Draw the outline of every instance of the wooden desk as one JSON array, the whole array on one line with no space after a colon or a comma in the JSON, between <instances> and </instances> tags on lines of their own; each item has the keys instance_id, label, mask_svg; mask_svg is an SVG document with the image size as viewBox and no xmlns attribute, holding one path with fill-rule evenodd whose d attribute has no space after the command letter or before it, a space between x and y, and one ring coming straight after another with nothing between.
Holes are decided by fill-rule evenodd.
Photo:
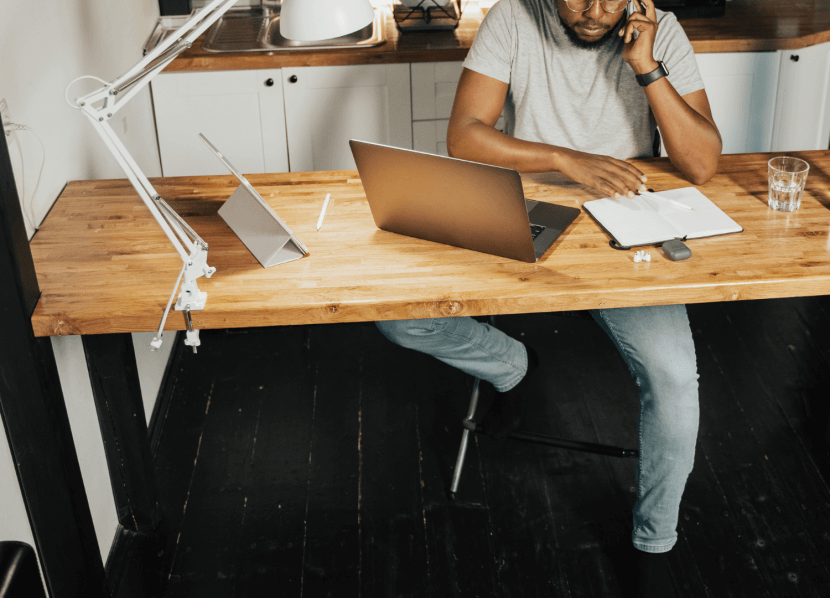
<instances>
[{"instance_id":1,"label":"wooden desk","mask_svg":"<svg viewBox=\"0 0 830 598\"><path fill-rule=\"evenodd\" d=\"M800 210L790 214L774 212L766 206L768 157L764 154L723 156L718 176L700 189L746 229L743 234L689 241L694 256L685 262L671 262L656 248L649 263L632 263L633 252L613 251L598 226L584 212L537 264L528 264L387 233L375 227L356 171L251 175L250 180L310 249L309 257L264 270L216 213L238 184L234 176L156 179L157 189L210 245L208 264L218 269L212 279L199 279L200 289L209 293L206 310L194 313L194 326L201 329L534 312L815 295L830 293L830 152L797 153L812 165ZM31 321L37 336L136 332L155 330L181 265L170 244L126 180L70 182L31 244L42 295ZM525 176L526 197L576 206L599 195L556 175ZM655 191L687 185L666 158L636 161ZM333 196L322 230L314 230L325 193ZM183 330L183 317L172 312L166 328Z\"/></svg>"},{"instance_id":2,"label":"wooden desk","mask_svg":"<svg viewBox=\"0 0 830 598\"><path fill-rule=\"evenodd\" d=\"M562 310L830 294L830 151L797 153L812 165L800 211L788 214L774 212L766 206L768 154L724 156L717 176L701 190L746 229L744 233L689 242L694 254L687 262L669 262L657 248L650 263L633 263L633 253L613 250L596 224L583 213L538 264L527 264L382 232L375 228L356 172L325 172L251 176L251 181L311 250L310 257L264 270L216 213L238 184L233 177L200 177L156 180L157 189L210 245L209 264L218 268L212 279L198 282L209 295L206 310L194 313L194 325L202 329ZM130 331L155 330L182 263L127 181L70 182L30 245L42 294L31 320L36 336L82 335L119 521L117 567L128 562L152 577L164 546L165 525L155 497L155 480ZM527 197L576 206L598 194L551 175L525 177ZM654 159L635 162L649 177L649 187L659 190L687 185L666 159ZM325 193L334 196L321 232L314 230ZM183 329L183 318L174 312L168 320L168 329Z\"/></svg>"}]
</instances>

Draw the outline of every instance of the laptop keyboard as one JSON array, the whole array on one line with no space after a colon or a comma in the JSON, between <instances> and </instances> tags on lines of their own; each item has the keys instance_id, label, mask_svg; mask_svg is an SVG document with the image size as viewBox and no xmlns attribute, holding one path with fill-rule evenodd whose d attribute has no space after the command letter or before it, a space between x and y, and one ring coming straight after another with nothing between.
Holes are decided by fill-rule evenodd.
<instances>
[{"instance_id":1,"label":"laptop keyboard","mask_svg":"<svg viewBox=\"0 0 830 598\"><path fill-rule=\"evenodd\" d=\"M540 225L530 224L531 233L532 235L532 239L534 240L547 228L544 226Z\"/></svg>"}]
</instances>

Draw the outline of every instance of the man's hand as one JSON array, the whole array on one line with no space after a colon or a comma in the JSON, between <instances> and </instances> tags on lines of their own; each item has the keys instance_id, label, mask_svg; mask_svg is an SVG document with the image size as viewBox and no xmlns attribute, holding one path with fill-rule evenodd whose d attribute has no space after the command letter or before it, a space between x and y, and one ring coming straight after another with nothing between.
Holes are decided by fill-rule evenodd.
<instances>
[{"instance_id":1,"label":"man's hand","mask_svg":"<svg viewBox=\"0 0 830 598\"><path fill-rule=\"evenodd\" d=\"M640 190L645 190L646 177L639 170L629 163L606 156L594 155L563 148L557 148L555 157L556 169L575 182L589 186L611 197L619 198L623 196L633 197Z\"/></svg>"},{"instance_id":2,"label":"man's hand","mask_svg":"<svg viewBox=\"0 0 830 598\"><path fill-rule=\"evenodd\" d=\"M634 12L619 32L619 36L624 37L625 45L623 52L623 60L631 66L636 75L644 75L658 68L659 64L654 58L653 52L658 26L655 6L653 0L632 0L636 3L640 3L646 7L646 15L639 12ZM634 39L634 30L638 31L638 36Z\"/></svg>"}]
</instances>

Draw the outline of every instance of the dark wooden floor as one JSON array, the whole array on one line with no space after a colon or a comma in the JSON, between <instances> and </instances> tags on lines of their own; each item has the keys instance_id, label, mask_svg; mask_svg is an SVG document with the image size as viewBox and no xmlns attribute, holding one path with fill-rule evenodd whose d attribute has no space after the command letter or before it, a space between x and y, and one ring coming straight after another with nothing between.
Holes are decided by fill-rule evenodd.
<instances>
[{"instance_id":1,"label":"dark wooden floor","mask_svg":"<svg viewBox=\"0 0 830 598\"><path fill-rule=\"evenodd\" d=\"M472 446L456 504L445 498L471 386L470 378L432 359L391 345L371 323L203 332L199 354L182 353L166 391L154 434L161 503L171 526L164 576L168 578L166 597L490 597L627 596L630 588L630 511L635 498L633 461L479 437ZM695 466L681 505L679 541L672 553L672 572L679 595L690 597L830 596L830 434L830 298L690 305L701 379L701 425ZM637 389L617 352L594 322L551 315L499 317L499 327L537 347L544 365L535 379L526 428L536 432L636 447Z\"/></svg>"}]
</instances>

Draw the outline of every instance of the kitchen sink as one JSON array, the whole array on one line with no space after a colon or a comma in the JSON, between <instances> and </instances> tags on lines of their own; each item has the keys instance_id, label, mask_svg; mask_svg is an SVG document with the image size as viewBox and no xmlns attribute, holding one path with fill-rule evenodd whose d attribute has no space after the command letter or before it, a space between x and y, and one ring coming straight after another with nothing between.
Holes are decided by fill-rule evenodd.
<instances>
[{"instance_id":1,"label":"kitchen sink","mask_svg":"<svg viewBox=\"0 0 830 598\"><path fill-rule=\"evenodd\" d=\"M375 18L370 25L354 33L336 38L306 42L289 40L281 36L279 30L279 10L256 8L238 8L228 12L208 30L202 47L205 51L216 52L244 52L355 48L378 46L386 42L386 13L382 10L375 10Z\"/></svg>"}]
</instances>

